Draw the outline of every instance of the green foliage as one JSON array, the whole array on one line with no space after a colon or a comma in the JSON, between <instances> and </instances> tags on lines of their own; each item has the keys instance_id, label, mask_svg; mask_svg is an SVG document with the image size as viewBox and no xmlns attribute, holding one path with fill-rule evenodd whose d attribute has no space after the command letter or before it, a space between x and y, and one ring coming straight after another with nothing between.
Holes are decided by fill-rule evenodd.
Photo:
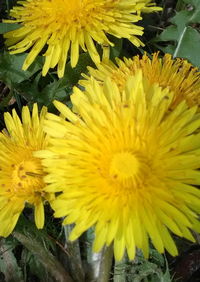
<instances>
[{"instance_id":1,"label":"green foliage","mask_svg":"<svg viewBox=\"0 0 200 282\"><path fill-rule=\"evenodd\" d=\"M52 237L44 230L38 230L33 222L27 219L23 216L21 216L18 224L13 235L5 239L3 237L0 241L0 272L4 277L4 279L0 281L13 282L19 282L32 281L30 278L31 277L37 281L45 282L49 282L58 281L55 279L59 278L58 282L59 281L70 281L67 273L59 261L58 257L60 252L64 252L60 247L56 245L56 240Z\"/></svg>"},{"instance_id":2,"label":"green foliage","mask_svg":"<svg viewBox=\"0 0 200 282\"><path fill-rule=\"evenodd\" d=\"M152 249L150 251L150 259L148 260L145 259L139 251L138 254L133 262L129 262L125 260L123 263L118 262L115 268L114 282L172 282L172 279L170 274L169 271L167 260L165 259L163 255L159 254L156 250Z\"/></svg>"},{"instance_id":3,"label":"green foliage","mask_svg":"<svg viewBox=\"0 0 200 282\"><path fill-rule=\"evenodd\" d=\"M70 62L66 65L65 75L62 79L58 79L57 75L53 71L46 77L42 77L41 72L42 67L43 63L43 58L39 55L34 62L27 71L23 71L22 68L23 63L27 55L25 54L10 55L8 52L4 51L4 52L0 57L0 81L2 81L9 87L11 91L15 91L31 104L36 102L41 105L51 106L53 100L55 99L66 102L69 100L69 95L71 92L74 85L76 85L81 76L81 72L82 73L87 71L87 66L94 66L88 54L84 53L81 54L77 66L74 68L71 67ZM5 106L5 100L3 104ZM1 102L0 105L1 108Z\"/></svg>"},{"instance_id":4,"label":"green foliage","mask_svg":"<svg viewBox=\"0 0 200 282\"><path fill-rule=\"evenodd\" d=\"M175 57L179 57L184 58L188 60L193 64L198 67L200 67L200 58L199 54L200 38L200 34L198 30L198 25L200 22L200 0L182 0L182 4L185 4L184 9L176 13L176 15L169 21L173 24L169 26L155 39L159 42L162 41L169 43L165 47L157 45L163 52L172 54L174 58ZM180 8L180 1L179 6Z\"/></svg>"},{"instance_id":5,"label":"green foliage","mask_svg":"<svg viewBox=\"0 0 200 282\"><path fill-rule=\"evenodd\" d=\"M8 52L4 51L4 52L0 57L0 80L1 80L10 87L14 86L26 80L31 78L31 76L41 69L42 65L42 61L41 57L38 57L35 61L33 65L27 71L23 71L22 68L23 63L27 55L25 54L10 55Z\"/></svg>"}]
</instances>

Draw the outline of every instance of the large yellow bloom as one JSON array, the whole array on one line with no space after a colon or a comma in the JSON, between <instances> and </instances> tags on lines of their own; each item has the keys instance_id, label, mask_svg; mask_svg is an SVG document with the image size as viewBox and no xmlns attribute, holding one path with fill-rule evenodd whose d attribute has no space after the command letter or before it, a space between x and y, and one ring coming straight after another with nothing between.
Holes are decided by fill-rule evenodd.
<instances>
[{"instance_id":1,"label":"large yellow bloom","mask_svg":"<svg viewBox=\"0 0 200 282\"><path fill-rule=\"evenodd\" d=\"M27 106L23 107L22 112L22 123L20 120L15 110L13 110L12 115L8 113L5 113L5 119L6 129L0 135L0 236L8 236L13 230L26 203L33 205L35 209L35 223L38 228L42 228L44 224L44 210L43 203L46 199L50 199L50 194L44 191L45 184L43 180L43 174L44 174L40 158L33 157L33 152L37 150L45 149L47 145L47 137L43 130L43 124L46 113L46 109L44 106L39 117L38 114L38 109L36 104L34 104L32 115L32 117Z\"/></svg>"},{"instance_id":2,"label":"large yellow bloom","mask_svg":"<svg viewBox=\"0 0 200 282\"><path fill-rule=\"evenodd\" d=\"M162 10L152 4L150 0L61 0L29 0L17 2L21 5L14 7L9 14L17 20L6 21L11 23L16 22L21 24L19 29L6 33L4 37L8 38L6 42L12 54L20 53L32 48L24 63L23 68L25 70L29 67L43 48L47 45L47 49L44 54L45 58L42 74L45 76L50 68L54 68L57 64L58 76L62 77L64 73L67 55L70 48L70 58L72 67L76 66L79 56L79 48L81 47L84 52L88 51L94 63L100 63L100 58L95 46L94 41L100 44L104 44L113 45L105 34L110 34L120 38L126 38L132 42L135 46L139 46L143 43L135 36L143 34L143 28L132 23L137 22L142 18L138 15L142 12L148 12Z\"/></svg>"},{"instance_id":3,"label":"large yellow bloom","mask_svg":"<svg viewBox=\"0 0 200 282\"><path fill-rule=\"evenodd\" d=\"M70 240L75 240L86 230L94 225L95 231L94 252L99 251L104 244L108 245L114 241L114 253L117 260L121 259L126 248L130 260L135 257L135 247L141 248L147 257L149 252L148 239L149 237L156 249L162 253L165 247L171 255L177 255L177 249L169 231L193 241L190 229L200 231L200 224L196 213L200 211L200 191L192 185L200 185L200 141L200 133L194 134L200 126L200 118L196 111L196 107L189 109L185 102L180 103L172 112L167 111L175 94L154 84L149 88L140 71L135 77L129 77L124 90L121 94L117 85L109 80L102 86L94 80L86 88L86 93L75 87L72 102L79 115L76 115L60 102L55 102L55 106L63 115L59 117L48 113L45 129L51 137L49 150L37 152L37 156L43 158L43 163L48 174L45 178L47 185L46 192L63 192L52 204L56 217L66 217L63 224L76 224L70 236Z\"/></svg>"},{"instance_id":4,"label":"large yellow bloom","mask_svg":"<svg viewBox=\"0 0 200 282\"><path fill-rule=\"evenodd\" d=\"M124 61L116 58L117 65L110 61L99 64L97 70L88 66L89 74L99 81L102 82L109 77L116 82L120 89L123 90L125 86L127 80L129 76L137 73L138 69L142 69L143 74L144 76L150 84L157 83L164 88L168 86L170 90L175 92L174 98L172 102L171 108L173 108L180 102L185 99L190 107L196 105L200 106L200 73L197 68L193 66L185 60L177 58L173 60L171 54L165 54L163 58L158 58L159 53L154 53L152 59L151 59L145 54L140 60L139 56L136 56L131 59L124 58ZM90 79L87 75L83 75L86 79L79 82L84 86L87 84Z\"/></svg>"}]
</instances>

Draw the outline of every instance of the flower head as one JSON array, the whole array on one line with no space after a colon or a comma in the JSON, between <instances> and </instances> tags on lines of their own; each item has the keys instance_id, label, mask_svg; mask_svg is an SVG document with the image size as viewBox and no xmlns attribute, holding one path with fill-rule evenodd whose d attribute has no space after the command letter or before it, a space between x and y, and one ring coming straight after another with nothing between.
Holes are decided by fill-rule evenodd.
<instances>
[{"instance_id":1,"label":"flower head","mask_svg":"<svg viewBox=\"0 0 200 282\"><path fill-rule=\"evenodd\" d=\"M116 58L117 65L110 61L99 64L97 69L91 68L93 67L88 67L89 71L89 74L100 82L102 82L109 77L117 84L121 91L124 89L126 82L130 75L134 75L138 70L138 69L142 69L143 74L149 83L149 84L158 83L158 85L164 88L168 86L170 90L175 92L174 98L172 102L171 108L173 108L184 99L186 100L189 107L196 105L200 106L200 73L197 68L193 66L185 60L177 58L173 60L171 54L165 54L163 58L158 58L159 53L154 53L151 60L146 54L140 59L138 55L130 59L125 58L124 61ZM83 75L86 79L79 82L84 86L87 84L90 79L87 75Z\"/></svg>"},{"instance_id":2,"label":"flower head","mask_svg":"<svg viewBox=\"0 0 200 282\"><path fill-rule=\"evenodd\" d=\"M79 51L80 47L84 52L88 51L92 59L96 63L100 63L100 58L96 49L95 42L99 44L105 44L113 46L113 44L105 34L110 34L119 38L126 38L135 45L138 46L142 44L137 35L143 35L143 28L134 24L140 20L139 12L149 12L161 9L153 6L150 0L53 0L29 0L25 1L18 1L19 5L15 7L11 10L10 15L16 19L7 21L20 23L20 28L5 34L7 44L12 54L17 53L21 53L31 48L31 50L24 63L23 68L25 70L32 64L36 57L45 46L47 47L45 54L45 63L41 74L46 75L50 67L54 68L57 64L58 76L62 78L64 71L69 49L70 51L70 59L72 67L76 66L79 56Z\"/></svg>"},{"instance_id":3,"label":"flower head","mask_svg":"<svg viewBox=\"0 0 200 282\"><path fill-rule=\"evenodd\" d=\"M190 229L200 230L197 214L200 210L200 191L192 185L200 185L200 152L199 133L193 134L200 125L200 119L195 106L189 110L185 102L180 103L172 112L167 111L175 94L154 84L149 88L141 73L140 71L136 76L129 78L122 94L115 83L108 79L103 86L93 80L84 93L76 87L72 96L72 102L78 114L76 115L68 108L59 102L55 102L55 106L61 112L62 118L48 113L45 129L50 135L50 146L48 150L37 152L38 157L44 158L42 162L48 175L44 179L47 185L46 192L63 192L52 202L52 206L55 211L55 217L66 217L63 224L75 223L75 227L70 235L70 239L74 240L90 227L95 226L94 252L99 251L104 244L108 245L114 242L114 252L117 260L121 259L126 248L130 260L134 258L136 246L141 248L147 257L149 250L148 237L152 240L153 245L161 254L166 248L171 255L177 255L176 247L169 231L193 241Z\"/></svg>"},{"instance_id":4,"label":"flower head","mask_svg":"<svg viewBox=\"0 0 200 282\"><path fill-rule=\"evenodd\" d=\"M24 208L26 203L31 204L35 209L35 223L38 228L42 228L44 224L44 210L43 203L46 199L50 199L50 194L44 191L45 184L43 180L43 168L40 159L33 156L33 152L37 150L45 149L47 145L47 137L43 130L43 123L46 113L46 109L44 106L39 117L38 114L38 109L36 104L34 104L32 115L32 117L27 106L23 107L22 112L22 123L20 120L15 110L13 110L12 115L9 113L5 113L4 120L5 118L6 129L0 135L0 204L0 220L1 224L0 231L0 236L8 236L14 228L20 215Z\"/></svg>"}]
</instances>

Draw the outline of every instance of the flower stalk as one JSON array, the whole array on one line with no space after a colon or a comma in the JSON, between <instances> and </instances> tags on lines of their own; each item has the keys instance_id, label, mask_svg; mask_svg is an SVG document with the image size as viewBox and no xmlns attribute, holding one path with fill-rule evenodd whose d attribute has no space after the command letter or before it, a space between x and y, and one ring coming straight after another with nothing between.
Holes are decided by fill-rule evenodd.
<instances>
[{"instance_id":1,"label":"flower stalk","mask_svg":"<svg viewBox=\"0 0 200 282\"><path fill-rule=\"evenodd\" d=\"M113 245L108 246L110 247L104 247L101 253L101 257L99 270L99 274L97 280L97 282L108 282L110 278L112 265L113 257Z\"/></svg>"},{"instance_id":2,"label":"flower stalk","mask_svg":"<svg viewBox=\"0 0 200 282\"><path fill-rule=\"evenodd\" d=\"M84 281L84 275L85 277L84 271L82 265L81 255L80 252L79 241L77 240L73 242L68 241L69 235L72 229L72 225L66 225L65 227L64 225L65 241L65 248L66 248L69 255L68 254L68 259L67 264L69 265L69 269L71 274L76 282L80 282Z\"/></svg>"}]
</instances>

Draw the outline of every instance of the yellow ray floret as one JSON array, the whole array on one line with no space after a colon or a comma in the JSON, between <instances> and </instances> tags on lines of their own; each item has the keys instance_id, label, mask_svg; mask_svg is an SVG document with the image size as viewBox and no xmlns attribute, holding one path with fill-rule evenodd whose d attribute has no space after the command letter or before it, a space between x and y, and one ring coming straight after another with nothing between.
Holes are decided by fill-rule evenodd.
<instances>
[{"instance_id":1,"label":"yellow ray floret","mask_svg":"<svg viewBox=\"0 0 200 282\"><path fill-rule=\"evenodd\" d=\"M172 109L180 102L185 99L190 108L195 105L200 106L200 73L197 68L193 66L185 60L177 58L173 60L171 54L165 54L163 58L158 57L159 53L154 53L151 60L146 54L141 58L138 56L136 56L131 59L124 58L124 61L116 58L117 65L110 61L99 64L97 69L92 68L88 67L90 75L100 82L102 82L109 77L117 84L121 91L124 89L126 82L129 76L137 73L138 69L142 69L143 74L147 80L151 84L156 83L160 86L164 88L168 86L170 90L175 92L171 107ZM81 80L80 84L84 86L89 83L90 77L86 75L82 75L87 79L85 80Z\"/></svg>"},{"instance_id":2,"label":"yellow ray floret","mask_svg":"<svg viewBox=\"0 0 200 282\"><path fill-rule=\"evenodd\" d=\"M33 157L33 152L37 150L45 149L48 141L46 133L43 130L43 124L46 113L47 112L44 106L39 117L38 113L38 109L35 103L33 109L31 116L27 106L22 108L22 122L19 118L15 110L13 110L12 115L9 113L5 113L4 117L6 128L3 132L0 133L0 236L8 236L13 230L22 211L27 203L31 204L35 210L35 223L38 228L42 228L44 224L44 209L43 204L45 200L52 198L51 194L44 191L45 184L43 180L44 173L40 158Z\"/></svg>"},{"instance_id":3,"label":"yellow ray floret","mask_svg":"<svg viewBox=\"0 0 200 282\"><path fill-rule=\"evenodd\" d=\"M94 42L104 45L104 44L113 46L113 43L107 38L106 34L110 34L119 38L126 38L136 46L142 45L141 41L136 37L143 34L143 27L133 24L139 21L141 18L139 14L142 12L149 12L161 10L161 8L155 7L151 0L56 0L28 0L26 1L18 1L19 5L13 8L9 14L17 20L10 20L5 22L13 22L20 23L20 28L5 34L6 42L12 54L24 52L31 48L31 50L24 63L23 68L25 70L32 64L38 54L47 46L46 52L44 53L45 59L45 63L43 67L42 74L45 76L50 68L57 66L58 76L61 77L64 75L65 66L68 54L70 51L70 59L72 67L76 66L79 56L79 51L80 47L84 52L88 51L95 64L101 61Z\"/></svg>"},{"instance_id":4,"label":"yellow ray floret","mask_svg":"<svg viewBox=\"0 0 200 282\"><path fill-rule=\"evenodd\" d=\"M200 133L194 134L200 126L200 118L196 111L196 107L189 109L185 102L180 103L173 111L169 111L170 104L174 97L174 93L155 84L148 88L140 70L135 76L130 76L122 93L114 82L109 79L102 85L93 79L87 86L85 93L76 87L72 96L72 102L78 114L74 114L64 105L59 102L55 102L55 106L62 113L62 118L49 113L45 125L45 131L51 136L49 149L37 152L37 156L43 158L42 162L48 175L44 179L47 185L46 192L63 192L51 203L57 217L66 217L63 224L75 223L75 227L70 236L70 240L75 240L85 231L92 226L95 226L95 239L93 248L96 253L105 245L114 244L114 253L117 260L121 259L126 248L130 260L134 258L136 247L141 248L146 257L149 252L149 237L157 250L161 253L166 249L171 255L177 255L177 249L170 232L194 241L190 229L200 231L200 225L197 214L200 210L200 191L193 186L200 185Z\"/></svg>"}]
</instances>

